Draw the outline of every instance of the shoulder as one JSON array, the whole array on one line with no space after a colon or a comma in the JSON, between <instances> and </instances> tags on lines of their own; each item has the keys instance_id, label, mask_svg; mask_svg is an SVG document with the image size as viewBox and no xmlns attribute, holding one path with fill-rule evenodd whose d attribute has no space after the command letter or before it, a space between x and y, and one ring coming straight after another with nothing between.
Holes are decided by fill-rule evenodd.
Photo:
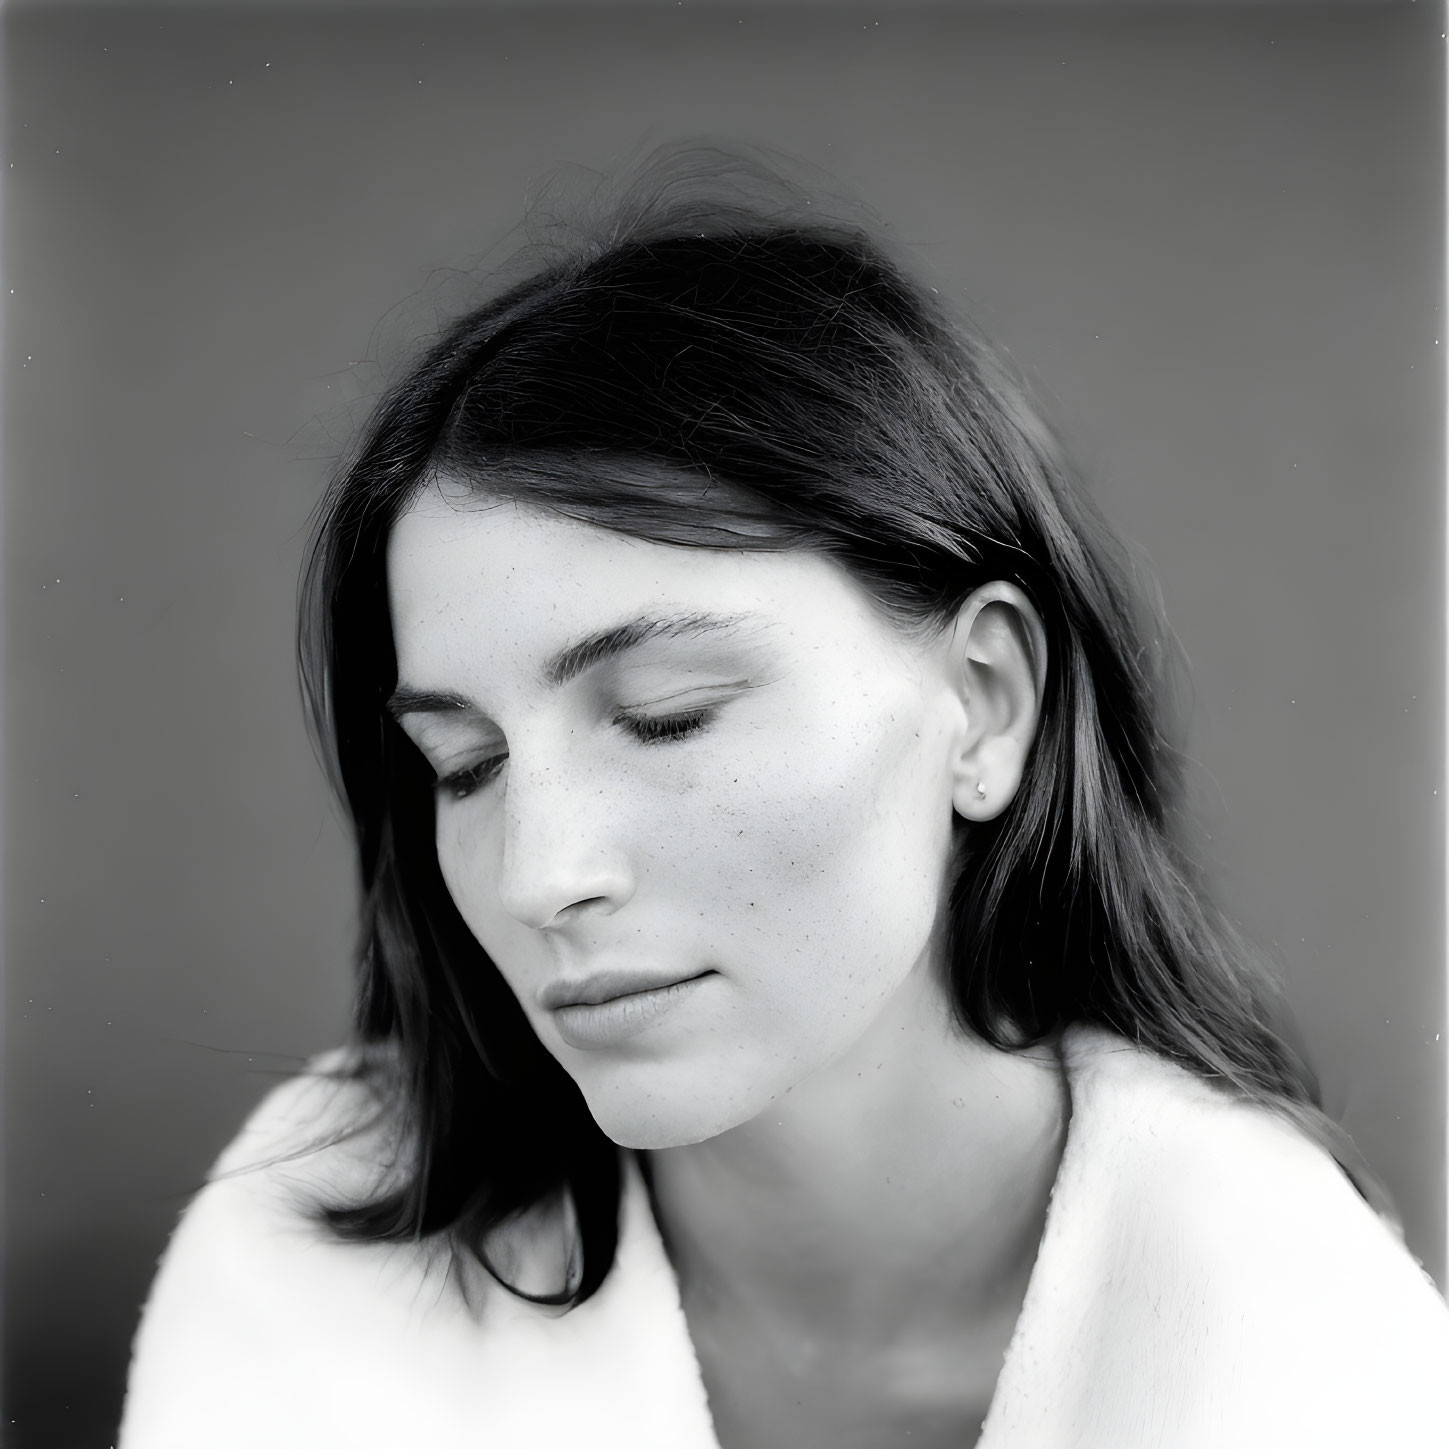
<instances>
[{"instance_id":1,"label":"shoulder","mask_svg":"<svg viewBox=\"0 0 1449 1449\"><path fill-rule=\"evenodd\" d=\"M1048 1229L1073 1256L1096 1267L1093 1290L1079 1290L1078 1312L1092 1336L1098 1367L1151 1363L1172 1387L1177 1411L1202 1414L1261 1443L1274 1435L1348 1443L1348 1430L1394 1429L1383 1442L1415 1443L1430 1420L1443 1429L1438 1387L1449 1356L1449 1310L1392 1228L1368 1206L1329 1154L1288 1121L1112 1034L1075 1027L1063 1041L1074 1112Z\"/></svg>"},{"instance_id":2,"label":"shoulder","mask_svg":"<svg viewBox=\"0 0 1449 1449\"><path fill-rule=\"evenodd\" d=\"M270 1253L304 1248L311 1257L313 1245L335 1242L322 1220L325 1208L358 1205L395 1186L405 1168L407 1141L391 1059L385 1050L353 1046L316 1056L303 1071L279 1084L257 1106L208 1172L205 1184L188 1205L168 1248L156 1289L164 1288L178 1260L194 1272L204 1266L209 1250L225 1246L229 1262L241 1255L259 1266Z\"/></svg>"},{"instance_id":3,"label":"shoulder","mask_svg":"<svg viewBox=\"0 0 1449 1449\"><path fill-rule=\"evenodd\" d=\"M389 1105L386 1062L353 1049L323 1056L269 1094L225 1151L180 1219L154 1280L135 1340L120 1443L136 1447L275 1442L275 1425L286 1419L297 1427L291 1442L332 1442L338 1425L312 1417L336 1412L317 1391L329 1364L349 1366L342 1379L354 1393L370 1371L386 1373L383 1343L390 1353L421 1336L444 1334L467 1313L448 1293L449 1262L433 1244L354 1244L340 1240L320 1218L323 1206L354 1204L386 1189L400 1159L404 1138Z\"/></svg>"},{"instance_id":4,"label":"shoulder","mask_svg":"<svg viewBox=\"0 0 1449 1449\"><path fill-rule=\"evenodd\" d=\"M163 1259L135 1343L118 1449L235 1449L426 1444L431 1449L477 1449L481 1446L593 1444L603 1449L688 1449L710 1443L707 1412L672 1276L637 1167L627 1170L617 1266L594 1298L564 1314L530 1303L426 1240L391 1244L342 1242L317 1220L315 1207L389 1185L402 1140L367 1060L334 1055L278 1088L254 1113L184 1214ZM520 1261L556 1251L537 1219L521 1218L514 1246ZM458 1292L458 1273L468 1272L468 1292Z\"/></svg>"},{"instance_id":5,"label":"shoulder","mask_svg":"<svg viewBox=\"0 0 1449 1449\"><path fill-rule=\"evenodd\" d=\"M1064 1168L1110 1190L1119 1210L1129 1202L1143 1205L1121 1220L1135 1232L1158 1232L1238 1260L1267 1250L1283 1269L1333 1258L1340 1289L1344 1272L1363 1271L1386 1292L1429 1285L1395 1230L1368 1205L1330 1154L1289 1120L1111 1033L1076 1027L1063 1043L1072 1099L1072 1153ZM1275 1280L1267 1264L1256 1264L1264 1284Z\"/></svg>"}]
</instances>

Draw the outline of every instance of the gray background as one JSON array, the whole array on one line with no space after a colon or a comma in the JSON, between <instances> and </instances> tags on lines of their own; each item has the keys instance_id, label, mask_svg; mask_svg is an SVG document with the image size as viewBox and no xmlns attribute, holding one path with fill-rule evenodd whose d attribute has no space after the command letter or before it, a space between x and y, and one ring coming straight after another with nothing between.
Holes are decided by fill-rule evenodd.
<instances>
[{"instance_id":1,"label":"gray background","mask_svg":"<svg viewBox=\"0 0 1449 1449\"><path fill-rule=\"evenodd\" d=\"M1043 387L1109 515L1150 561L1196 677L1191 744L1208 847L1231 910L1278 955L1334 1110L1399 1197L1412 1247L1442 1280L1444 1227L1442 210L1441 8L1423 4L1136 9L666 4L449 12L45 7L8 16L5 159L5 987L8 1444L109 1445L133 1319L167 1230L210 1159L269 1081L343 1032L353 905L348 853L299 722L290 618L305 523L331 461L407 340L426 331L560 162L607 169L651 142L707 132L773 143L827 168L865 196Z\"/></svg>"}]
</instances>

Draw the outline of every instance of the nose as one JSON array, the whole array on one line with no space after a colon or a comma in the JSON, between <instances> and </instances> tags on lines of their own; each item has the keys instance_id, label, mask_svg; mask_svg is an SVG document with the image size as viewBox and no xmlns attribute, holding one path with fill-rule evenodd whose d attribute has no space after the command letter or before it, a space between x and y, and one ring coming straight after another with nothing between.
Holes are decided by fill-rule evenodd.
<instances>
[{"instance_id":1,"label":"nose","mask_svg":"<svg viewBox=\"0 0 1449 1449\"><path fill-rule=\"evenodd\" d=\"M557 764L527 767L516 756L510 759L505 787L503 851L498 883L499 901L508 912L525 925L542 930L592 913L613 914L633 896L636 881L621 836L618 803L596 780L573 778Z\"/></svg>"}]
</instances>

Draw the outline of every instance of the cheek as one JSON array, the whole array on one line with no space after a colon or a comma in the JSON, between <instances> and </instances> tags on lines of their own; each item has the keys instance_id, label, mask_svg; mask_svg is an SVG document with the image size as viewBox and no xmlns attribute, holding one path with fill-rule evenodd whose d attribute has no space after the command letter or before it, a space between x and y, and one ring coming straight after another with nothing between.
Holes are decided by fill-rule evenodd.
<instances>
[{"instance_id":1,"label":"cheek","mask_svg":"<svg viewBox=\"0 0 1449 1449\"><path fill-rule=\"evenodd\" d=\"M440 818L435 839L440 872L455 906L474 938L482 945L516 994L522 994L523 972L537 946L537 935L503 910L496 887L502 856L501 837L485 813L472 813L465 809Z\"/></svg>"},{"instance_id":2,"label":"cheek","mask_svg":"<svg viewBox=\"0 0 1449 1449\"><path fill-rule=\"evenodd\" d=\"M483 832L469 826L462 816L454 812L439 815L435 835L435 846L441 875L460 913L469 921L477 909L478 883L488 878L495 866Z\"/></svg>"},{"instance_id":3,"label":"cheek","mask_svg":"<svg viewBox=\"0 0 1449 1449\"><path fill-rule=\"evenodd\" d=\"M767 936L775 954L794 954L800 967L813 959L821 974L845 970L893 972L919 955L934 922L951 848L950 785L938 763L943 753L916 721L883 713L798 737L791 735L759 762L753 775L731 779L715 798L715 850L701 849L698 861L732 902L731 918L751 936Z\"/></svg>"}]
</instances>

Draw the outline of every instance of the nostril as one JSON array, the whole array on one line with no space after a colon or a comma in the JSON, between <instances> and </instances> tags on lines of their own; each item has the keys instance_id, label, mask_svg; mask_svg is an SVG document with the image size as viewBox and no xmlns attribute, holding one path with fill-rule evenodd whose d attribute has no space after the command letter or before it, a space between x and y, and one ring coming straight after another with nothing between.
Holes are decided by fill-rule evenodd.
<instances>
[{"instance_id":1,"label":"nostril","mask_svg":"<svg viewBox=\"0 0 1449 1449\"><path fill-rule=\"evenodd\" d=\"M604 895L593 895L567 904L555 913L553 917L539 928L545 930L579 920L582 917L595 914L611 914L623 901Z\"/></svg>"},{"instance_id":2,"label":"nostril","mask_svg":"<svg viewBox=\"0 0 1449 1449\"><path fill-rule=\"evenodd\" d=\"M497 882L497 896L506 910L524 925L541 930L566 924L585 915L613 913L632 897L636 883L626 860L612 850L592 850L575 844L545 853L506 851Z\"/></svg>"}]
</instances>

